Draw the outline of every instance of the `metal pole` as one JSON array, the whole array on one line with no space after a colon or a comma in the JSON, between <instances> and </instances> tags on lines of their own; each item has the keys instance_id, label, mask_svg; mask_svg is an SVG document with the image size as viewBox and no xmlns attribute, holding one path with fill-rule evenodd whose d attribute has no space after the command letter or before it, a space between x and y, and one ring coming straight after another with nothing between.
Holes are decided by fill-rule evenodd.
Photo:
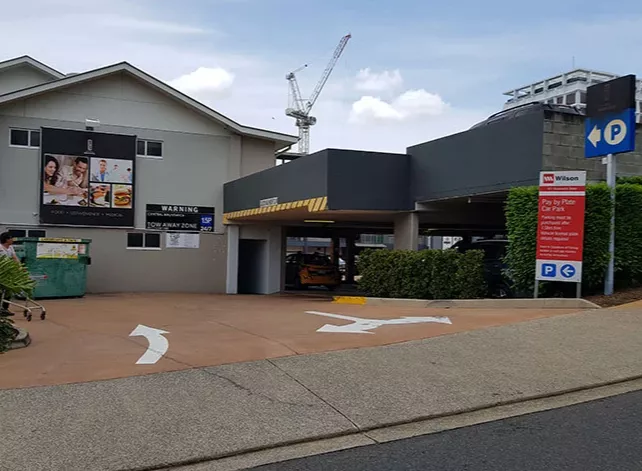
<instances>
[{"instance_id":1,"label":"metal pole","mask_svg":"<svg viewBox=\"0 0 642 471\"><path fill-rule=\"evenodd\" d=\"M615 225L615 206L616 184L616 160L614 154L607 154L607 184L609 187L611 194L612 211L610 225L609 256L609 261L605 281L604 294L608 296L612 295L614 290L614 259Z\"/></svg>"},{"instance_id":2,"label":"metal pole","mask_svg":"<svg viewBox=\"0 0 642 471\"><path fill-rule=\"evenodd\" d=\"M539 282L536 278L534 288L534 299L536 299L538 298L539 290Z\"/></svg>"},{"instance_id":3,"label":"metal pole","mask_svg":"<svg viewBox=\"0 0 642 471\"><path fill-rule=\"evenodd\" d=\"M576 298L581 298L582 296L582 283L580 282L581 283L576 283Z\"/></svg>"}]
</instances>

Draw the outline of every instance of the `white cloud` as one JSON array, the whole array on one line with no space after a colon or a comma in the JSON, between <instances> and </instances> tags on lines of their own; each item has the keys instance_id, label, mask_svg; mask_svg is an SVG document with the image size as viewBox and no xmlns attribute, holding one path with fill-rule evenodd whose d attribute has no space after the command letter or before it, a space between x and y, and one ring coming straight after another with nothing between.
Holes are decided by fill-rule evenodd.
<instances>
[{"instance_id":1,"label":"white cloud","mask_svg":"<svg viewBox=\"0 0 642 471\"><path fill-rule=\"evenodd\" d=\"M408 90L390 102L385 101L377 97L365 96L353 103L350 116L350 120L355 123L364 123L380 121L401 121L422 116L439 116L446 112L449 106L439 95L430 93L423 89Z\"/></svg>"},{"instance_id":2,"label":"white cloud","mask_svg":"<svg viewBox=\"0 0 642 471\"><path fill-rule=\"evenodd\" d=\"M293 134L298 132L293 120L284 114L287 103L287 84L283 73L291 68L291 57L280 49L267 50L269 43L256 55L226 45L221 34L235 35L234 31L222 31L226 19L222 17L219 24L197 18L173 13L166 2L164 8L153 8L150 3L134 0L114 0L89 4L82 0L23 0L19 2L8 2L0 20L0 28L11 41L0 41L0 60L28 54L62 72L80 72L125 60L178 88L241 124ZM334 72L313 111L319 122L311 131L312 151L330 147L403 152L406 146L464 129L483 118L486 113L448 108L436 119L427 119L428 110L438 111L440 100L421 90L414 96L402 88L401 73L385 66L362 73L361 86L371 87L355 96L355 77L362 63L347 69L342 61ZM301 75L303 92L311 92L324 64ZM356 107L360 116L373 126L346 126ZM443 92L444 81L426 79L424 70L418 79ZM78 25L95 25L90 34ZM55 34L51 34L51 25L56 25ZM432 103L423 93L434 98ZM354 103L362 95L369 95Z\"/></svg>"},{"instance_id":3,"label":"white cloud","mask_svg":"<svg viewBox=\"0 0 642 471\"><path fill-rule=\"evenodd\" d=\"M403 115L409 117L423 115L435 116L443 114L447 109L449 105L443 101L441 97L437 94L430 93L423 89L409 90L405 92L396 99L394 103L395 108L401 111Z\"/></svg>"},{"instance_id":4,"label":"white cloud","mask_svg":"<svg viewBox=\"0 0 642 471\"><path fill-rule=\"evenodd\" d=\"M187 94L192 94L196 97L202 94L217 93L228 90L234 82L235 78L233 74L222 68L214 68L200 67L194 71L179 77L173 80L169 81L169 85Z\"/></svg>"},{"instance_id":5,"label":"white cloud","mask_svg":"<svg viewBox=\"0 0 642 471\"><path fill-rule=\"evenodd\" d=\"M360 99L352 104L351 119L356 122L366 120L399 120L403 119L403 115L390 104L377 97L368 96L364 96Z\"/></svg>"},{"instance_id":6,"label":"white cloud","mask_svg":"<svg viewBox=\"0 0 642 471\"><path fill-rule=\"evenodd\" d=\"M366 68L360 70L357 74L355 87L357 90L371 92L382 92L396 89L403 84L403 79L399 70L390 71L386 70L380 73L372 72L370 68Z\"/></svg>"}]
</instances>

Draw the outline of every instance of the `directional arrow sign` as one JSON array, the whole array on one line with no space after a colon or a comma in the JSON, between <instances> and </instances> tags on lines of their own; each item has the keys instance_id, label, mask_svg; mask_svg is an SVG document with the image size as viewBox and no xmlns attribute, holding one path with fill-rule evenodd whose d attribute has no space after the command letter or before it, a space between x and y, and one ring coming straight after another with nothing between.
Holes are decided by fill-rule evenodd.
<instances>
[{"instance_id":1,"label":"directional arrow sign","mask_svg":"<svg viewBox=\"0 0 642 471\"><path fill-rule=\"evenodd\" d=\"M585 120L585 156L587 158L627 152L632 152L635 148L635 137L636 121L635 108L631 108L617 113L613 113L595 118L589 117Z\"/></svg>"},{"instance_id":2,"label":"directional arrow sign","mask_svg":"<svg viewBox=\"0 0 642 471\"><path fill-rule=\"evenodd\" d=\"M385 325L393 325L423 323L432 323L453 324L448 317L404 317L386 320L382 319L368 319L342 315L315 311L306 311L306 313L345 320L353 321L351 324L340 326L327 324L318 329L317 332L349 333L372 334L374 333L369 331Z\"/></svg>"},{"instance_id":3,"label":"directional arrow sign","mask_svg":"<svg viewBox=\"0 0 642 471\"><path fill-rule=\"evenodd\" d=\"M167 352L169 345L169 341L162 335L170 332L158 329L139 324L128 336L142 336L146 337L149 343L148 349L146 351L135 364L154 364Z\"/></svg>"},{"instance_id":4,"label":"directional arrow sign","mask_svg":"<svg viewBox=\"0 0 642 471\"><path fill-rule=\"evenodd\" d=\"M593 127L593 128L587 137L590 143L595 147L597 147L597 145L601 140L601 136L602 134L600 129L598 129L597 125Z\"/></svg>"},{"instance_id":5,"label":"directional arrow sign","mask_svg":"<svg viewBox=\"0 0 642 471\"><path fill-rule=\"evenodd\" d=\"M570 278L574 275L575 275L576 270L573 265L567 264L563 266L562 266L560 270L561 274L566 278Z\"/></svg>"}]
</instances>

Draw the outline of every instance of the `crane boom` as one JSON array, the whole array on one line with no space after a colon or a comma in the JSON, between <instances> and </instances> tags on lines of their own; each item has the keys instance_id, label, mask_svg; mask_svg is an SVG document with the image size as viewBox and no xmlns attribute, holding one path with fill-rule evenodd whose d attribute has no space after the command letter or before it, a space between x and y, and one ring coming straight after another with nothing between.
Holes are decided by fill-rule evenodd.
<instances>
[{"instance_id":1,"label":"crane boom","mask_svg":"<svg viewBox=\"0 0 642 471\"><path fill-rule=\"evenodd\" d=\"M291 106L300 113L304 113L303 100L301 96L300 88L294 72L290 72L286 77L289 82L290 87L291 101Z\"/></svg>"},{"instance_id":2,"label":"crane boom","mask_svg":"<svg viewBox=\"0 0 642 471\"><path fill-rule=\"evenodd\" d=\"M346 34L340 41L329 63L328 64L307 103L306 108L308 112L309 112L315 103L325 85L342 53L351 37L351 34Z\"/></svg>"},{"instance_id":3,"label":"crane boom","mask_svg":"<svg viewBox=\"0 0 642 471\"><path fill-rule=\"evenodd\" d=\"M299 138L298 147L301 154L309 154L309 137L310 127L316 123L317 119L309 114L330 76L337 62L351 37L351 34L346 34L340 41L334 52L332 57L325 69L310 98L306 101L302 98L300 88L295 74L307 67L307 64L287 74L286 77L289 83L291 102L286 110L286 115L296 119L296 126L299 127Z\"/></svg>"}]
</instances>

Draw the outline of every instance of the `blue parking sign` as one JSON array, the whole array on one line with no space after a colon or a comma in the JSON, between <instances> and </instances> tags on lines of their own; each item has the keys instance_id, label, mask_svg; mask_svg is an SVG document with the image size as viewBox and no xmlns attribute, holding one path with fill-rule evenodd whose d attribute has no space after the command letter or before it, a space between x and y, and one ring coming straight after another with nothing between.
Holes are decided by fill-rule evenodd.
<instances>
[{"instance_id":1,"label":"blue parking sign","mask_svg":"<svg viewBox=\"0 0 642 471\"><path fill-rule=\"evenodd\" d=\"M200 230L203 232L212 232L214 223L213 222L214 218L213 217L213 215L201 215L200 218Z\"/></svg>"},{"instance_id":2,"label":"blue parking sign","mask_svg":"<svg viewBox=\"0 0 642 471\"><path fill-rule=\"evenodd\" d=\"M541 275L548 278L548 277L552 278L556 277L556 268L557 268L555 264L548 263L544 263L541 267Z\"/></svg>"}]
</instances>

